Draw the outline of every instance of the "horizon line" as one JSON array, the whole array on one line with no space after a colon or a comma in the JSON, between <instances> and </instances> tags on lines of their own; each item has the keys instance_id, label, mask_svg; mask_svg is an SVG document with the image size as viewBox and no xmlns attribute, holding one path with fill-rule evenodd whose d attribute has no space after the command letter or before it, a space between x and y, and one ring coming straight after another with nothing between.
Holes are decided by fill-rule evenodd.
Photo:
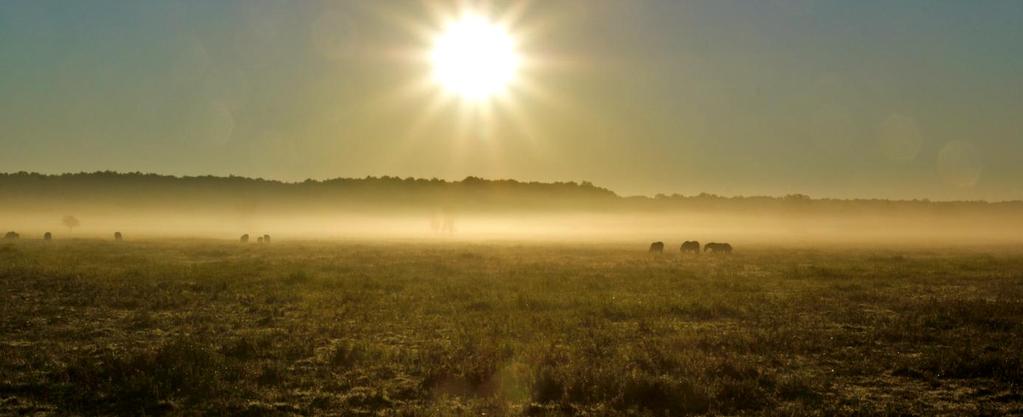
<instances>
[{"instance_id":1,"label":"horizon line","mask_svg":"<svg viewBox=\"0 0 1023 417\"><path fill-rule=\"evenodd\" d=\"M52 173L20 170L15 172L0 171L0 176L28 175L32 176L55 177L100 174L126 176L131 175L181 179L200 179L204 178L227 179L241 179L274 183L285 185L298 185L308 183L325 183L341 180L387 180L438 182L454 184L475 180L490 182L512 182L521 184L564 185L572 184L583 187L588 187L609 192L616 197L624 199L637 198L655 199L670 198L693 198L702 197L730 199L770 198L774 199L795 198L803 198L815 201L878 201L901 202L946 203L985 203L990 204L1023 203L1023 200L987 200L983 199L971 200L937 200L929 198L904 198L896 199L873 197L854 197L850 198L818 197L803 193L790 193L783 195L756 194L750 195L722 195L704 191L697 194L666 193L623 195L607 187L601 186L587 180L549 181L521 180L513 178L489 178L473 175L469 175L459 180L448 179L436 177L404 177L387 175L358 177L332 177L319 179L309 178L302 180L291 180L244 176L235 174L219 175L210 174L180 175L151 172L106 170Z\"/></svg>"}]
</instances>

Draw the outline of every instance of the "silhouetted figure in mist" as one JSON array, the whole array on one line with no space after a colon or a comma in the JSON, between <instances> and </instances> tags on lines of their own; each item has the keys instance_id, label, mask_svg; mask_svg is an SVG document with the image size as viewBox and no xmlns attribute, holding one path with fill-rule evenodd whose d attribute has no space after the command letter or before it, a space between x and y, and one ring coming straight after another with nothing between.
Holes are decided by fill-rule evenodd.
<instances>
[{"instance_id":1,"label":"silhouetted figure in mist","mask_svg":"<svg viewBox=\"0 0 1023 417\"><path fill-rule=\"evenodd\" d=\"M269 234L265 234L263 237L263 243L265 243L269 244L271 241L271 237Z\"/></svg>"},{"instance_id":2,"label":"silhouetted figure in mist","mask_svg":"<svg viewBox=\"0 0 1023 417\"><path fill-rule=\"evenodd\" d=\"M681 253L691 253L700 254L700 243L697 241L685 241L680 248Z\"/></svg>"},{"instance_id":3,"label":"silhouetted figure in mist","mask_svg":"<svg viewBox=\"0 0 1023 417\"><path fill-rule=\"evenodd\" d=\"M441 233L452 234L456 231L454 215L449 209L437 209L434 213L430 223L431 230L436 233Z\"/></svg>"},{"instance_id":4,"label":"silhouetted figure in mist","mask_svg":"<svg viewBox=\"0 0 1023 417\"><path fill-rule=\"evenodd\" d=\"M13 231L10 231L5 234L4 239L9 240L15 240L20 238L20 234L17 233Z\"/></svg>"},{"instance_id":5,"label":"silhouetted figure in mist","mask_svg":"<svg viewBox=\"0 0 1023 417\"><path fill-rule=\"evenodd\" d=\"M442 226L442 232L452 234L456 231L454 218L452 216L448 216L444 218Z\"/></svg>"},{"instance_id":6,"label":"silhouetted figure in mist","mask_svg":"<svg viewBox=\"0 0 1023 417\"><path fill-rule=\"evenodd\" d=\"M250 238L248 234L243 234L240 238L240 242L243 243L248 243Z\"/></svg>"},{"instance_id":7,"label":"silhouetted figure in mist","mask_svg":"<svg viewBox=\"0 0 1023 417\"><path fill-rule=\"evenodd\" d=\"M52 236L51 232L45 232L43 236L43 240L48 241L52 240Z\"/></svg>"},{"instance_id":8,"label":"silhouetted figure in mist","mask_svg":"<svg viewBox=\"0 0 1023 417\"><path fill-rule=\"evenodd\" d=\"M430 222L430 226L431 230L435 233L439 233L442 227L443 215L438 212L433 215Z\"/></svg>"},{"instance_id":9,"label":"silhouetted figure in mist","mask_svg":"<svg viewBox=\"0 0 1023 417\"><path fill-rule=\"evenodd\" d=\"M716 243L712 242L705 245L704 250L706 252L708 251L712 253L721 253L730 254L733 248L730 244L726 243Z\"/></svg>"},{"instance_id":10,"label":"silhouetted figure in mist","mask_svg":"<svg viewBox=\"0 0 1023 417\"><path fill-rule=\"evenodd\" d=\"M121 232L120 233L119 231L114 233L114 237L115 241L121 241L123 240L123 236Z\"/></svg>"},{"instance_id":11,"label":"silhouetted figure in mist","mask_svg":"<svg viewBox=\"0 0 1023 417\"><path fill-rule=\"evenodd\" d=\"M656 241L656 242L651 243L648 251L651 253L663 253L664 247L664 243L660 241Z\"/></svg>"}]
</instances>

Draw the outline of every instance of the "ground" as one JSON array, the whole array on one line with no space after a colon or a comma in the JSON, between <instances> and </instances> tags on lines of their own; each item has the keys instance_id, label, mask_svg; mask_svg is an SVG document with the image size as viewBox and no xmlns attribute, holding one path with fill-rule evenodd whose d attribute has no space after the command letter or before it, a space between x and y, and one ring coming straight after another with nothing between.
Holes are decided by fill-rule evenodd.
<instances>
[{"instance_id":1,"label":"ground","mask_svg":"<svg viewBox=\"0 0 1023 417\"><path fill-rule=\"evenodd\" d=\"M381 415L422 416L909 415L998 415L1023 413L1023 247L963 248L879 248L737 246L735 255L648 255L645 244L321 242L280 242L264 245L217 241L74 241L0 243L0 414L55 415Z\"/></svg>"}]
</instances>

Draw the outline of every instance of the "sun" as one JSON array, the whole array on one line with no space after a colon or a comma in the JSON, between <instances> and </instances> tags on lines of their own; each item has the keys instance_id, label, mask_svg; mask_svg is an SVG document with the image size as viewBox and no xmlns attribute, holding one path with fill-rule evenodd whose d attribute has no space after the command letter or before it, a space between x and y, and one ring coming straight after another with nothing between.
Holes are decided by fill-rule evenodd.
<instances>
[{"instance_id":1,"label":"sun","mask_svg":"<svg viewBox=\"0 0 1023 417\"><path fill-rule=\"evenodd\" d=\"M468 100L483 100L505 91L514 80L519 66L519 59L514 39L505 29L478 15L466 14L459 19L449 23L441 34L435 38L431 55L434 80L446 90Z\"/></svg>"}]
</instances>

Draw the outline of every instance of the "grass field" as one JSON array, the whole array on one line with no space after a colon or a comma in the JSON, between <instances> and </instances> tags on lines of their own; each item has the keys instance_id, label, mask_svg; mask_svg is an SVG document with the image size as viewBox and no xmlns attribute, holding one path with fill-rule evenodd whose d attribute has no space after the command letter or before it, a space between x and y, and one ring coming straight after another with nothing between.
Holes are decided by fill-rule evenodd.
<instances>
[{"instance_id":1,"label":"grass field","mask_svg":"<svg viewBox=\"0 0 1023 417\"><path fill-rule=\"evenodd\" d=\"M1023 248L799 248L741 247L731 256L648 255L645 245L466 243L280 243L244 246L233 242L160 240L132 242L72 241L0 243L0 414L455 416L550 415L988 415L1023 414Z\"/></svg>"}]
</instances>

